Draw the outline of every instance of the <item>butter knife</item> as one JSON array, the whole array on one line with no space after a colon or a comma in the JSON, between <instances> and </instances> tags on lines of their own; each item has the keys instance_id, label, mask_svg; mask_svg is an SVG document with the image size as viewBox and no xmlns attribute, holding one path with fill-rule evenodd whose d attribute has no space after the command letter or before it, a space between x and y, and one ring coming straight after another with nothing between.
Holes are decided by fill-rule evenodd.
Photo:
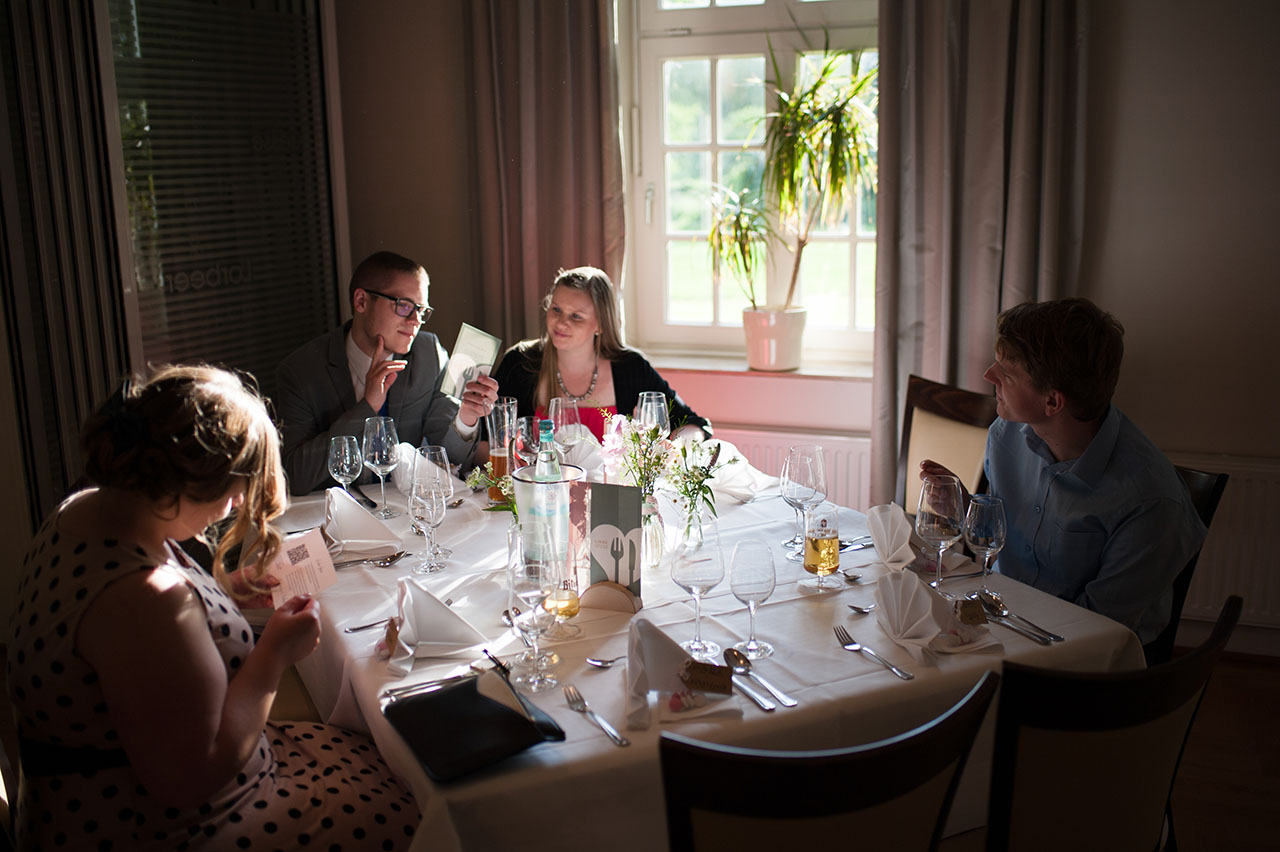
<instances>
[{"instance_id":1,"label":"butter knife","mask_svg":"<svg viewBox=\"0 0 1280 852\"><path fill-rule=\"evenodd\" d=\"M999 624L1020 634L1042 645L1051 645L1051 640L1046 637L1026 629L1019 625L1003 617L994 616L988 611L987 616L988 621Z\"/></svg>"},{"instance_id":2,"label":"butter knife","mask_svg":"<svg viewBox=\"0 0 1280 852\"><path fill-rule=\"evenodd\" d=\"M772 712L776 710L776 705L770 700L745 683L744 679L737 675L732 675L732 682L741 692L751 699L763 710L767 712Z\"/></svg>"},{"instance_id":3,"label":"butter knife","mask_svg":"<svg viewBox=\"0 0 1280 852\"><path fill-rule=\"evenodd\" d=\"M353 483L349 486L349 490L353 497L364 506L369 509L377 509L377 504L363 493L358 486Z\"/></svg>"}]
</instances>

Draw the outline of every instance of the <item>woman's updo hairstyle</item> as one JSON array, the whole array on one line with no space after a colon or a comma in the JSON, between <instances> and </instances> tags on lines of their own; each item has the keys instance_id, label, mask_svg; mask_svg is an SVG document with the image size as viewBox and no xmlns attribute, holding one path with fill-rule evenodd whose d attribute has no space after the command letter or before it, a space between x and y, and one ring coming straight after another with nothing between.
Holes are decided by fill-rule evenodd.
<instances>
[{"instance_id":1,"label":"woman's updo hairstyle","mask_svg":"<svg viewBox=\"0 0 1280 852\"><path fill-rule=\"evenodd\" d=\"M233 373L214 367L197 365L158 367L149 379L128 381L82 428L82 442L87 477L99 486L134 492L161 506L183 499L209 503L225 496L240 480L245 484L244 499L231 525L216 544L213 575L226 587L224 561L229 550L249 537L255 539L252 548L241 555L241 563L255 562L263 570L279 550L281 536L268 524L285 510L285 488L279 453L279 436L261 396ZM266 591L249 578L245 577L252 591Z\"/></svg>"}]
</instances>

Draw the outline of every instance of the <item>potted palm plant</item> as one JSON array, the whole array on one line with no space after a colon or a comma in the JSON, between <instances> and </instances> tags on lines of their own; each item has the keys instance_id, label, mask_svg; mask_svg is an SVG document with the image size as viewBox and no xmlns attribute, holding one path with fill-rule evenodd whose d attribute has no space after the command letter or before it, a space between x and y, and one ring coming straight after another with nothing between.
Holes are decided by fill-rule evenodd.
<instances>
[{"instance_id":1,"label":"potted palm plant","mask_svg":"<svg viewBox=\"0 0 1280 852\"><path fill-rule=\"evenodd\" d=\"M754 300L743 316L749 364L753 369L781 371L798 369L807 310L794 304L804 249L814 228L835 226L849 209L854 194L864 184L874 187L875 106L871 93L877 70L858 74L859 54L832 50L827 45L819 56L811 74L799 74L789 92L776 85L777 110L769 114L764 146L763 190L794 257L784 305L757 307ZM777 59L770 45L770 57L775 81L782 80ZM852 72L844 80L844 63L849 61Z\"/></svg>"}]
</instances>

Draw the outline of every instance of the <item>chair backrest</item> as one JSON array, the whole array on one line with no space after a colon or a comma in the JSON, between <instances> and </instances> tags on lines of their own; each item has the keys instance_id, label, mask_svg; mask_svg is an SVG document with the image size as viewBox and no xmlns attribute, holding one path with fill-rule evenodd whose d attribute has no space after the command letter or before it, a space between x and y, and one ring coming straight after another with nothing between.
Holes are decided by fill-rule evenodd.
<instances>
[{"instance_id":1,"label":"chair backrest","mask_svg":"<svg viewBox=\"0 0 1280 852\"><path fill-rule=\"evenodd\" d=\"M1165 665L1127 672L1092 674L1041 669L1005 662L998 710L987 833L987 851L998 850L1120 850L1149 852L1159 847L1173 784L1190 729L1213 667L1239 619L1243 599L1235 595L1227 599L1210 638L1196 650Z\"/></svg>"},{"instance_id":2,"label":"chair backrest","mask_svg":"<svg viewBox=\"0 0 1280 852\"><path fill-rule=\"evenodd\" d=\"M908 379L903 418L903 428L899 458L897 500L909 515L916 512L920 488L918 465L923 459L930 458L946 466L956 473L970 493L977 493L985 488L983 472L987 429L996 418L996 401L993 394L981 394L911 375Z\"/></svg>"},{"instance_id":3,"label":"chair backrest","mask_svg":"<svg viewBox=\"0 0 1280 852\"><path fill-rule=\"evenodd\" d=\"M1171 659L1182 611L1194 574L1200 551L1197 551L1175 578L1172 586L1173 594L1170 620L1161 633L1143 648L1148 666L1155 666L1167 662ZM1205 527L1209 528L1230 476L1224 473L1212 473L1184 467L1174 466L1187 488L1196 511Z\"/></svg>"},{"instance_id":4,"label":"chair backrest","mask_svg":"<svg viewBox=\"0 0 1280 852\"><path fill-rule=\"evenodd\" d=\"M987 672L960 702L934 720L902 735L867 745L825 751L767 751L715 745L663 732L659 746L671 852L701 849L768 850L815 846L814 841L844 840L861 848L936 849L967 755L1000 680L998 673Z\"/></svg>"}]
</instances>

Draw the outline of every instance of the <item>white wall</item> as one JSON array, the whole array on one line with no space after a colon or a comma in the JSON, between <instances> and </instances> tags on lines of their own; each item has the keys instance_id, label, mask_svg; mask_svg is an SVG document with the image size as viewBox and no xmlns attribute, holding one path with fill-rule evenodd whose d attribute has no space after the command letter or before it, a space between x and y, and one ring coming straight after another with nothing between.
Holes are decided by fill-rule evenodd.
<instances>
[{"instance_id":1,"label":"white wall","mask_svg":"<svg viewBox=\"0 0 1280 852\"><path fill-rule=\"evenodd\" d=\"M1280 415L1280 368L1275 349L1280 313L1280 170L1276 156L1280 133L1280 53L1274 43L1280 28L1280 3L1264 0L1094 0L1091 10L1087 169L1088 224L1083 259L1085 294L1113 312L1126 327L1126 355L1116 402L1166 452L1175 451L1280 457L1275 425Z\"/></svg>"}]
</instances>

